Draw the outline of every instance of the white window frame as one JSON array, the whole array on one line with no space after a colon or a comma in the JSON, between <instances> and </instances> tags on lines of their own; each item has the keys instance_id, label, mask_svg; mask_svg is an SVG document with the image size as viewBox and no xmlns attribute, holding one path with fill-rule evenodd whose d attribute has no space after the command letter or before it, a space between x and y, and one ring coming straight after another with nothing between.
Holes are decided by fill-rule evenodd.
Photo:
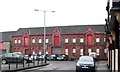
<instances>
[{"instance_id":1,"label":"white window frame","mask_svg":"<svg viewBox=\"0 0 120 72\"><path fill-rule=\"evenodd\" d=\"M65 38L65 43L68 43L68 38Z\"/></svg>"},{"instance_id":2,"label":"white window frame","mask_svg":"<svg viewBox=\"0 0 120 72\"><path fill-rule=\"evenodd\" d=\"M46 54L48 54L48 51L46 51Z\"/></svg>"},{"instance_id":3,"label":"white window frame","mask_svg":"<svg viewBox=\"0 0 120 72\"><path fill-rule=\"evenodd\" d=\"M46 38L45 42L48 43L48 38Z\"/></svg>"},{"instance_id":4,"label":"white window frame","mask_svg":"<svg viewBox=\"0 0 120 72\"><path fill-rule=\"evenodd\" d=\"M16 40L15 38L14 43L17 44L17 39Z\"/></svg>"},{"instance_id":5,"label":"white window frame","mask_svg":"<svg viewBox=\"0 0 120 72\"><path fill-rule=\"evenodd\" d=\"M35 38L32 38L32 43L35 43Z\"/></svg>"},{"instance_id":6,"label":"white window frame","mask_svg":"<svg viewBox=\"0 0 120 72\"><path fill-rule=\"evenodd\" d=\"M73 43L76 43L76 38L73 38Z\"/></svg>"},{"instance_id":7,"label":"white window frame","mask_svg":"<svg viewBox=\"0 0 120 72\"><path fill-rule=\"evenodd\" d=\"M43 52L39 51L39 55L43 54L41 53Z\"/></svg>"},{"instance_id":8,"label":"white window frame","mask_svg":"<svg viewBox=\"0 0 120 72\"><path fill-rule=\"evenodd\" d=\"M97 44L99 41L100 43L100 38L98 36L96 39Z\"/></svg>"},{"instance_id":9,"label":"white window frame","mask_svg":"<svg viewBox=\"0 0 120 72\"><path fill-rule=\"evenodd\" d=\"M65 54L68 55L68 48L65 49Z\"/></svg>"},{"instance_id":10,"label":"white window frame","mask_svg":"<svg viewBox=\"0 0 120 72\"><path fill-rule=\"evenodd\" d=\"M38 40L39 43L42 43L42 39L40 37Z\"/></svg>"},{"instance_id":11,"label":"white window frame","mask_svg":"<svg viewBox=\"0 0 120 72\"><path fill-rule=\"evenodd\" d=\"M20 38L18 41L19 45L21 42Z\"/></svg>"},{"instance_id":12,"label":"white window frame","mask_svg":"<svg viewBox=\"0 0 120 72\"><path fill-rule=\"evenodd\" d=\"M88 49L88 53L91 53L91 49Z\"/></svg>"},{"instance_id":13,"label":"white window frame","mask_svg":"<svg viewBox=\"0 0 120 72\"><path fill-rule=\"evenodd\" d=\"M72 50L72 53L76 53L76 49L74 47Z\"/></svg>"},{"instance_id":14,"label":"white window frame","mask_svg":"<svg viewBox=\"0 0 120 72\"><path fill-rule=\"evenodd\" d=\"M96 52L98 56L99 54L99 49L97 47Z\"/></svg>"},{"instance_id":15,"label":"white window frame","mask_svg":"<svg viewBox=\"0 0 120 72\"><path fill-rule=\"evenodd\" d=\"M35 51L33 51L33 54L35 54Z\"/></svg>"},{"instance_id":16,"label":"white window frame","mask_svg":"<svg viewBox=\"0 0 120 72\"><path fill-rule=\"evenodd\" d=\"M105 47L104 52L105 53L107 53L107 49Z\"/></svg>"},{"instance_id":17,"label":"white window frame","mask_svg":"<svg viewBox=\"0 0 120 72\"><path fill-rule=\"evenodd\" d=\"M83 55L83 49L80 49L80 55Z\"/></svg>"},{"instance_id":18,"label":"white window frame","mask_svg":"<svg viewBox=\"0 0 120 72\"><path fill-rule=\"evenodd\" d=\"M84 39L82 38L80 38L80 43L83 43L84 41Z\"/></svg>"},{"instance_id":19,"label":"white window frame","mask_svg":"<svg viewBox=\"0 0 120 72\"><path fill-rule=\"evenodd\" d=\"M104 36L104 41L105 43L106 39Z\"/></svg>"}]
</instances>

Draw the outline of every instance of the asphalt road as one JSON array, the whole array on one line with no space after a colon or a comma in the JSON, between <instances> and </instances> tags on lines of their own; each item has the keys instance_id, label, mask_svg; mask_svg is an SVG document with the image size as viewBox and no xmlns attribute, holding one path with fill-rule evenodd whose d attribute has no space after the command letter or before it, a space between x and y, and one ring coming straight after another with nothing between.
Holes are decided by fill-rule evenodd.
<instances>
[{"instance_id":1,"label":"asphalt road","mask_svg":"<svg viewBox=\"0 0 120 72\"><path fill-rule=\"evenodd\" d=\"M17 71L20 72L75 72L76 65L76 61L49 61L50 65L45 66L41 67L34 68L21 71ZM96 72L108 72L107 69L107 65L106 67L107 62L105 61L99 61L97 62L96 63Z\"/></svg>"},{"instance_id":2,"label":"asphalt road","mask_svg":"<svg viewBox=\"0 0 120 72\"><path fill-rule=\"evenodd\" d=\"M67 72L67 71L71 72L75 72L76 62L74 61L49 61L50 64L46 66L34 68L21 71L17 71L20 72Z\"/></svg>"},{"instance_id":3,"label":"asphalt road","mask_svg":"<svg viewBox=\"0 0 120 72\"><path fill-rule=\"evenodd\" d=\"M76 61L48 61L49 64L50 62L50 64L46 66L33 68L19 71L16 72L75 72L76 65ZM105 61L99 61L97 62L96 63L96 72L108 72L107 69L107 65L106 67L107 62ZM5 64L4 67L6 67ZM14 64L13 66L15 66ZM31 63L31 65L32 65L32 64Z\"/></svg>"}]
</instances>

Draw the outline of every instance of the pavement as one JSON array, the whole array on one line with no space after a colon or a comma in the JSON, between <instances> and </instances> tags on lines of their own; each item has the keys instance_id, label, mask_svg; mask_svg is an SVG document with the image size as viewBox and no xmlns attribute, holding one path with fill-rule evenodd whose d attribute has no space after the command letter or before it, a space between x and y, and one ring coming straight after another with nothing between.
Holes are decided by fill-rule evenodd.
<instances>
[{"instance_id":1,"label":"pavement","mask_svg":"<svg viewBox=\"0 0 120 72\"><path fill-rule=\"evenodd\" d=\"M109 72L109 70L107 66L107 61L99 61L97 65L96 63L97 67L96 66L97 71L95 72Z\"/></svg>"},{"instance_id":2,"label":"pavement","mask_svg":"<svg viewBox=\"0 0 120 72\"><path fill-rule=\"evenodd\" d=\"M14 72L23 70L32 68L45 66L50 64L48 63L44 63L46 64L42 64L34 66L24 67L25 68L21 67L17 68L12 68L11 70L7 69L8 70L5 69L1 71L0 72Z\"/></svg>"}]
</instances>

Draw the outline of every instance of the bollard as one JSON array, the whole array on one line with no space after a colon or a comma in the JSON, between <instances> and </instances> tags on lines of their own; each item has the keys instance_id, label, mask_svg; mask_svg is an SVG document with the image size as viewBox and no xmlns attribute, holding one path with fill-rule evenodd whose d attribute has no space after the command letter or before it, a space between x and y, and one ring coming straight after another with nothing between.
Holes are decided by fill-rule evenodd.
<instances>
[{"instance_id":1,"label":"bollard","mask_svg":"<svg viewBox=\"0 0 120 72\"><path fill-rule=\"evenodd\" d=\"M28 64L28 68L30 66L29 62L27 62ZM28 59L29 61L29 56Z\"/></svg>"},{"instance_id":2,"label":"bollard","mask_svg":"<svg viewBox=\"0 0 120 72\"><path fill-rule=\"evenodd\" d=\"M39 65L39 58L37 59L38 61L37 60L38 63L37 64Z\"/></svg>"},{"instance_id":3,"label":"bollard","mask_svg":"<svg viewBox=\"0 0 120 72\"><path fill-rule=\"evenodd\" d=\"M16 56L16 68L18 68L18 58Z\"/></svg>"},{"instance_id":4,"label":"bollard","mask_svg":"<svg viewBox=\"0 0 120 72\"><path fill-rule=\"evenodd\" d=\"M23 69L24 67L24 56L23 58Z\"/></svg>"},{"instance_id":5,"label":"bollard","mask_svg":"<svg viewBox=\"0 0 120 72\"><path fill-rule=\"evenodd\" d=\"M35 67L35 60L33 55L33 64Z\"/></svg>"},{"instance_id":6,"label":"bollard","mask_svg":"<svg viewBox=\"0 0 120 72\"><path fill-rule=\"evenodd\" d=\"M9 66L9 71L10 69L10 56L9 58L8 64Z\"/></svg>"},{"instance_id":7,"label":"bollard","mask_svg":"<svg viewBox=\"0 0 120 72\"><path fill-rule=\"evenodd\" d=\"M43 58L41 58L41 64L43 64Z\"/></svg>"}]
</instances>

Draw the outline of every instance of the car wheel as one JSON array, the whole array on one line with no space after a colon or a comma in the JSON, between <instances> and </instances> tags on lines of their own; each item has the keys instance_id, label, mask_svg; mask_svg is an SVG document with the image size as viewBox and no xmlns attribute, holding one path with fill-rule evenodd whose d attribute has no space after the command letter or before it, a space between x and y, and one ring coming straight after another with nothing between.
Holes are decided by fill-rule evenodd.
<instances>
[{"instance_id":1,"label":"car wheel","mask_svg":"<svg viewBox=\"0 0 120 72\"><path fill-rule=\"evenodd\" d=\"M6 64L8 62L6 60L2 60L2 64Z\"/></svg>"}]
</instances>

